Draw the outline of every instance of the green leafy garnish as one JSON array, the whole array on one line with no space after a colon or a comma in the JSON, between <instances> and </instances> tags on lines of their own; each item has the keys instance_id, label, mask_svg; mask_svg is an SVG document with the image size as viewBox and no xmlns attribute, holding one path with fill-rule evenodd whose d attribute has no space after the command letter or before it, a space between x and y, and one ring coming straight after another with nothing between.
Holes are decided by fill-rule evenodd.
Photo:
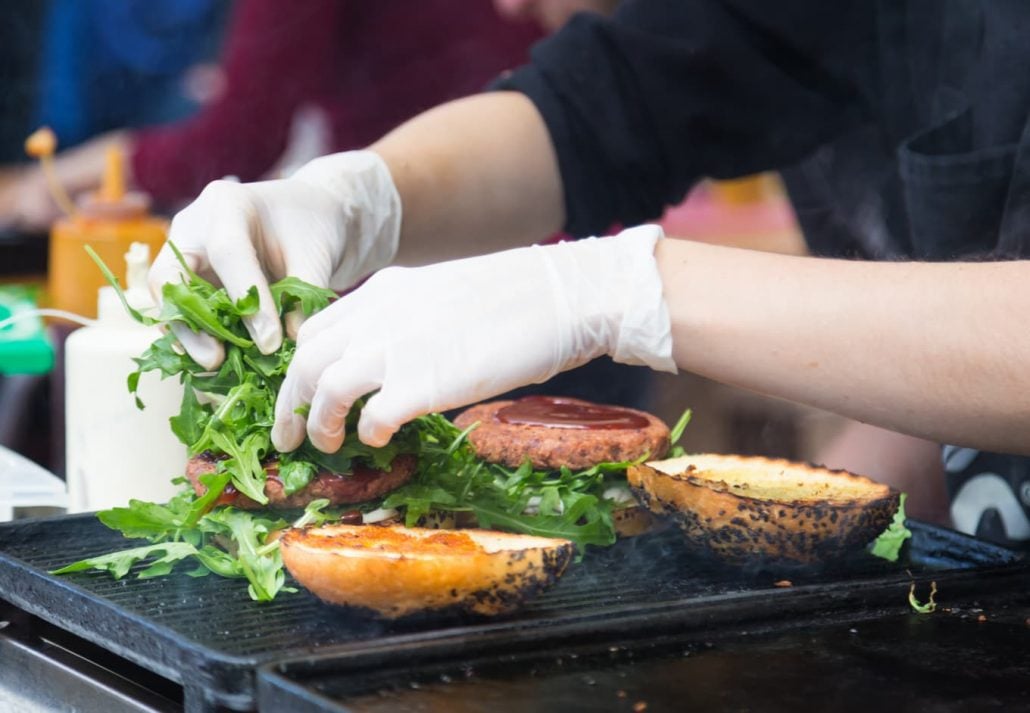
<instances>
[{"instance_id":1,"label":"green leafy garnish","mask_svg":"<svg viewBox=\"0 0 1030 713\"><path fill-rule=\"evenodd\" d=\"M692 416L692 410L686 409L680 417L670 432L670 439L671 447L667 457L672 458L680 457L685 455L685 449L679 444L686 427L690 423Z\"/></svg>"},{"instance_id":2,"label":"green leafy garnish","mask_svg":"<svg viewBox=\"0 0 1030 713\"><path fill-rule=\"evenodd\" d=\"M303 313L308 316L322 309L331 300L335 297L335 293L330 290L320 288L293 277L287 277L273 284L270 289L277 310L281 313L289 312L298 304Z\"/></svg>"},{"instance_id":3,"label":"green leafy garnish","mask_svg":"<svg viewBox=\"0 0 1030 713\"><path fill-rule=\"evenodd\" d=\"M891 523L885 531L878 536L871 546L870 551L873 555L895 563L898 559L904 542L912 537L912 532L905 526L905 501L908 495L901 493L899 500L899 504Z\"/></svg>"},{"instance_id":4,"label":"green leafy garnish","mask_svg":"<svg viewBox=\"0 0 1030 713\"><path fill-rule=\"evenodd\" d=\"M419 418L413 423L420 439L418 477L386 496L383 506L387 508L404 508L408 526L415 525L431 511L440 510L473 515L479 526L542 536L570 539L582 551L588 545L610 545L616 537L611 515L615 503L599 496L607 487L625 480L620 476L630 464L644 461L602 463L580 471L564 468L558 471L535 470L527 463L514 470L481 461L475 454L466 437L469 430L461 431L444 417L435 414Z\"/></svg>"},{"instance_id":5,"label":"green leafy garnish","mask_svg":"<svg viewBox=\"0 0 1030 713\"><path fill-rule=\"evenodd\" d=\"M937 592L937 586L935 581L932 581L928 601L924 604L919 602L915 594L915 581L911 584L908 596L908 600L911 607L917 614L929 614L934 612L936 608L935 596Z\"/></svg>"},{"instance_id":6,"label":"green leafy garnish","mask_svg":"<svg viewBox=\"0 0 1030 713\"><path fill-rule=\"evenodd\" d=\"M196 554L197 550L195 546L186 542L168 542L133 548L79 561L53 571L52 574L62 574L93 569L109 571L115 579L123 578L137 561L152 560L150 566L140 572L137 577L145 578L167 574L176 562Z\"/></svg>"}]
</instances>

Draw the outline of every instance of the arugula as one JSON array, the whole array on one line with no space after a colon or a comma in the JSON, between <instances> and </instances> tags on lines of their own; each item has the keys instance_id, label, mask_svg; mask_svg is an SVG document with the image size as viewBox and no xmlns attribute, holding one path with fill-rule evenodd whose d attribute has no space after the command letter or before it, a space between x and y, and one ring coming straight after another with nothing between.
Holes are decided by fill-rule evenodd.
<instances>
[{"instance_id":1,"label":"arugula","mask_svg":"<svg viewBox=\"0 0 1030 713\"><path fill-rule=\"evenodd\" d=\"M891 562L897 562L904 542L912 537L912 532L905 526L905 501L908 495L904 493L900 495L898 508L888 528L876 538L870 547L870 553L875 556L883 558Z\"/></svg>"},{"instance_id":2,"label":"arugula","mask_svg":"<svg viewBox=\"0 0 1030 713\"><path fill-rule=\"evenodd\" d=\"M920 603L915 594L915 581L911 584L908 596L908 601L913 611L919 614L929 614L935 611L937 605L935 599L937 592L937 586L935 581L932 581L929 596L926 603Z\"/></svg>"},{"instance_id":3,"label":"arugula","mask_svg":"<svg viewBox=\"0 0 1030 713\"><path fill-rule=\"evenodd\" d=\"M685 450L679 443L684 431L692 418L692 409L686 409L672 429L670 433L670 442L672 446L667 457L672 458L680 457L685 455Z\"/></svg>"},{"instance_id":4,"label":"arugula","mask_svg":"<svg viewBox=\"0 0 1030 713\"><path fill-rule=\"evenodd\" d=\"M634 461L601 463L576 472L566 467L556 471L535 470L527 461L515 469L480 461L466 439L474 425L462 432L441 415L433 414L416 419L415 424L420 441L418 477L386 496L382 507L404 509L407 526L413 526L433 510L471 513L479 526L548 537L564 538L573 541L582 555L587 545L605 546L614 543L616 536L612 515L615 503L600 496L609 486L625 483L623 475L628 467L646 461L647 454ZM677 441L689 418L689 410L681 419L674 433Z\"/></svg>"}]
</instances>

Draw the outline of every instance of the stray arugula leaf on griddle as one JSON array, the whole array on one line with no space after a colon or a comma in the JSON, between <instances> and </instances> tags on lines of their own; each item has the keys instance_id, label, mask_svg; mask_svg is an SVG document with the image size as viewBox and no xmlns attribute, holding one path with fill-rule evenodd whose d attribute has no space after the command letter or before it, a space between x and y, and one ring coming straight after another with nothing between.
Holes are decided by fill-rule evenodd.
<instances>
[{"instance_id":1,"label":"stray arugula leaf on griddle","mask_svg":"<svg viewBox=\"0 0 1030 713\"><path fill-rule=\"evenodd\" d=\"M876 538L870 547L870 553L894 563L898 560L904 542L912 537L912 532L905 526L905 501L908 494L902 493L899 498L898 508L888 528Z\"/></svg>"},{"instance_id":2,"label":"stray arugula leaf on griddle","mask_svg":"<svg viewBox=\"0 0 1030 713\"><path fill-rule=\"evenodd\" d=\"M937 588L936 581L932 581L928 599L926 603L920 603L915 594L916 582L911 583L908 597L908 601L913 611L919 614L930 614L935 611L937 605L935 599L937 592Z\"/></svg>"}]
</instances>

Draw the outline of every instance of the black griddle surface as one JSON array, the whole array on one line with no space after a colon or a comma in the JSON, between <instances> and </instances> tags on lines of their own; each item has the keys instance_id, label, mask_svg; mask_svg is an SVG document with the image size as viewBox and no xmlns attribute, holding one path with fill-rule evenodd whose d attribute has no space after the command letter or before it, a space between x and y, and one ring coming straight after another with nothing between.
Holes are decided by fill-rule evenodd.
<instances>
[{"instance_id":1,"label":"black griddle surface","mask_svg":"<svg viewBox=\"0 0 1030 713\"><path fill-rule=\"evenodd\" d=\"M67 563L133 545L88 515L13 522L0 526L0 598L184 686L187 702L198 699L239 709L254 706L256 669L262 665L322 653L361 655L385 651L403 643L448 640L469 642L513 635L525 640L566 635L585 639L620 627L651 628L686 619L704 623L766 617L785 618L796 612L868 605L881 599L905 597L911 574L924 581L951 571L955 586L975 586L978 580L1023 567L1011 551L934 527L911 523L915 535L906 562L895 566L865 556L820 573L791 572L793 588L774 588L780 573L723 570L690 555L676 530L620 542L609 550L593 550L582 563L573 565L558 585L512 617L490 620L461 617L421 617L390 623L325 605L303 591L263 604L249 600L244 582L214 577L192 578L180 572L163 578L113 580L105 573L79 573L58 577L46 572Z\"/></svg>"},{"instance_id":2,"label":"black griddle surface","mask_svg":"<svg viewBox=\"0 0 1030 713\"><path fill-rule=\"evenodd\" d=\"M926 713L1014 712L1030 710L1030 652L1027 647L1030 594L1025 577L1018 602L941 610L931 615L889 612L866 618L813 621L776 628L715 631L600 644L536 652L498 650L473 657L456 650L440 660L404 651L373 669L357 671L327 660L315 669L309 664L287 664L261 673L261 709L306 713L384 713L388 711L487 713L568 713L578 711L665 711L795 713L800 710L864 713L871 711Z\"/></svg>"}]
</instances>

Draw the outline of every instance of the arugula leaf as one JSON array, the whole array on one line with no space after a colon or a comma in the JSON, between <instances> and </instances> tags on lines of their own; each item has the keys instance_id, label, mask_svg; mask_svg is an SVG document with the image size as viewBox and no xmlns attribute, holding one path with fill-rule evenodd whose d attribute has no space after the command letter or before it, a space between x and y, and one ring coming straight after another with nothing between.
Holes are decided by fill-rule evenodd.
<instances>
[{"instance_id":1,"label":"arugula leaf","mask_svg":"<svg viewBox=\"0 0 1030 713\"><path fill-rule=\"evenodd\" d=\"M313 463L304 461L291 461L281 460L279 468L279 476L282 482L286 495L291 495L303 489L310 483L317 471L316 467Z\"/></svg>"},{"instance_id":2,"label":"arugula leaf","mask_svg":"<svg viewBox=\"0 0 1030 713\"><path fill-rule=\"evenodd\" d=\"M210 571L222 577L233 578L246 577L238 559L224 550L212 545L207 545L197 550L195 555L201 566L195 572L202 576Z\"/></svg>"},{"instance_id":3,"label":"arugula leaf","mask_svg":"<svg viewBox=\"0 0 1030 713\"><path fill-rule=\"evenodd\" d=\"M908 596L908 600L911 607L917 614L928 614L933 613L936 609L935 597L937 592L937 586L935 581L932 581L928 601L924 604L919 602L915 594L916 583L912 582Z\"/></svg>"},{"instance_id":4,"label":"arugula leaf","mask_svg":"<svg viewBox=\"0 0 1030 713\"><path fill-rule=\"evenodd\" d=\"M313 524L319 525L331 519L332 516L324 511L330 504L330 500L322 498L311 501L305 508L304 513L301 517L292 524L292 528L301 528Z\"/></svg>"},{"instance_id":5,"label":"arugula leaf","mask_svg":"<svg viewBox=\"0 0 1030 713\"><path fill-rule=\"evenodd\" d=\"M877 537L870 547L870 554L895 563L898 559L904 542L912 537L912 533L905 525L905 502L908 494L902 493L899 498L899 504L891 523L886 530Z\"/></svg>"},{"instance_id":6,"label":"arugula leaf","mask_svg":"<svg viewBox=\"0 0 1030 713\"><path fill-rule=\"evenodd\" d=\"M685 449L679 444L686 427L690 422L692 418L692 409L686 409L680 417L670 432L670 449L667 456L669 458L676 458L685 455Z\"/></svg>"},{"instance_id":7,"label":"arugula leaf","mask_svg":"<svg viewBox=\"0 0 1030 713\"><path fill-rule=\"evenodd\" d=\"M202 516L212 509L217 500L221 496L231 479L231 473L224 471L200 475L199 480L206 489L203 495L194 496L183 518L182 523L184 528L192 528L196 526ZM193 495L192 488L187 495Z\"/></svg>"},{"instance_id":8,"label":"arugula leaf","mask_svg":"<svg viewBox=\"0 0 1030 713\"><path fill-rule=\"evenodd\" d=\"M271 601L286 582L277 541L275 547L266 552L261 551L269 533L287 526L286 522L280 519L273 520L256 516L230 507L206 514L203 519L204 524L212 525L231 535L238 548L236 560L243 574L249 581L249 593L252 598L259 601Z\"/></svg>"},{"instance_id":9,"label":"arugula leaf","mask_svg":"<svg viewBox=\"0 0 1030 713\"><path fill-rule=\"evenodd\" d=\"M670 432L670 443L675 445L681 439L686 427L690 423L692 416L692 409L686 409L680 417Z\"/></svg>"},{"instance_id":10,"label":"arugula leaf","mask_svg":"<svg viewBox=\"0 0 1030 713\"><path fill-rule=\"evenodd\" d=\"M131 539L144 538L154 540L159 540L174 536L183 524L180 515L171 504L163 505L132 499L127 507L117 507L98 513L98 518L105 526L119 531L126 537Z\"/></svg>"},{"instance_id":11,"label":"arugula leaf","mask_svg":"<svg viewBox=\"0 0 1030 713\"><path fill-rule=\"evenodd\" d=\"M252 346L252 342L225 327L218 316L205 299L194 291L189 284L179 283L166 283L162 288L163 307L161 317L164 323L175 321L183 322L194 331L204 331L225 341L240 347Z\"/></svg>"},{"instance_id":12,"label":"arugula leaf","mask_svg":"<svg viewBox=\"0 0 1030 713\"><path fill-rule=\"evenodd\" d=\"M246 294L235 302L235 311L240 317L250 316L256 313L259 309L260 300L256 286L251 286L248 290Z\"/></svg>"},{"instance_id":13,"label":"arugula leaf","mask_svg":"<svg viewBox=\"0 0 1030 713\"><path fill-rule=\"evenodd\" d=\"M169 421L171 429L181 443L189 446L200 440L205 431L210 417L208 411L202 407L197 398L191 379L188 376L184 382L183 396L181 402L180 411L178 415L170 417Z\"/></svg>"},{"instance_id":14,"label":"arugula leaf","mask_svg":"<svg viewBox=\"0 0 1030 713\"><path fill-rule=\"evenodd\" d=\"M124 577L137 562L149 559L160 553L164 554L154 560L150 567L141 571L137 576L143 578L168 574L175 563L198 552L192 544L181 542L169 542L133 548L82 560L52 571L51 574L62 574L93 569L109 571L116 580Z\"/></svg>"},{"instance_id":15,"label":"arugula leaf","mask_svg":"<svg viewBox=\"0 0 1030 713\"><path fill-rule=\"evenodd\" d=\"M158 323L154 318L144 315L129 304L119 281L94 250L89 245L85 245L84 249L90 257L98 266L105 278L114 289L125 310L138 322L147 326L151 326Z\"/></svg>"},{"instance_id":16,"label":"arugula leaf","mask_svg":"<svg viewBox=\"0 0 1030 713\"><path fill-rule=\"evenodd\" d=\"M308 316L326 307L337 296L334 291L307 283L297 278L289 276L273 284L270 289L277 310L281 313L289 312L298 302L303 313Z\"/></svg>"},{"instance_id":17,"label":"arugula leaf","mask_svg":"<svg viewBox=\"0 0 1030 713\"><path fill-rule=\"evenodd\" d=\"M229 454L230 458L219 463L219 468L224 468L231 473L233 485L241 492L260 504L267 504L268 499L264 492L265 480L265 471L259 459L264 450L259 450L259 441L263 441L266 449L268 436L261 433L254 433L246 437L241 445L218 430L213 430L208 433L212 444L222 451Z\"/></svg>"}]
</instances>

